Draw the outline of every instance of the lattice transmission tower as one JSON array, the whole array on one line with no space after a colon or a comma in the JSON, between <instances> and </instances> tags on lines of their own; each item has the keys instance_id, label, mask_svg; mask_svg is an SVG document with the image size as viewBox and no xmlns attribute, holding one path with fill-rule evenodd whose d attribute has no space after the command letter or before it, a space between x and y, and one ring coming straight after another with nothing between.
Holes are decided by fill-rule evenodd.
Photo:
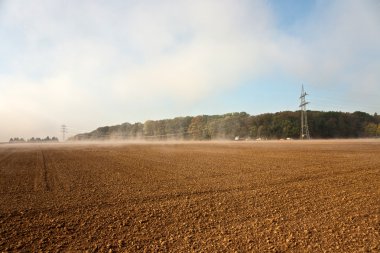
<instances>
[{"instance_id":1,"label":"lattice transmission tower","mask_svg":"<svg viewBox=\"0 0 380 253\"><path fill-rule=\"evenodd\" d=\"M64 125L61 125L62 139L62 141L65 141L65 135L67 132L67 126L63 124Z\"/></svg>"},{"instance_id":2,"label":"lattice transmission tower","mask_svg":"<svg viewBox=\"0 0 380 253\"><path fill-rule=\"evenodd\" d=\"M307 113L306 106L310 102L306 102L306 96L308 95L304 90L303 84L302 87L300 99L301 100L299 108L300 106L301 110L301 129L300 138L303 139L310 139L310 135L308 127L307 117Z\"/></svg>"}]
</instances>

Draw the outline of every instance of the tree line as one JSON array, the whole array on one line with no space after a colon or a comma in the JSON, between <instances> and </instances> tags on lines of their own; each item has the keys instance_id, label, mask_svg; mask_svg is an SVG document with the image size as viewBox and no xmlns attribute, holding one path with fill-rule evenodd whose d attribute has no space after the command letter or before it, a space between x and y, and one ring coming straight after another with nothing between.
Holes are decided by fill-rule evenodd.
<instances>
[{"instance_id":1,"label":"tree line","mask_svg":"<svg viewBox=\"0 0 380 253\"><path fill-rule=\"evenodd\" d=\"M170 139L177 140L203 140L234 139L237 137L244 139L272 139L291 138L295 139L300 137L300 111L283 111L285 112L267 113L259 115L250 115L244 112L237 112L220 115L205 115L181 117L177 117L173 119L155 120L149 120L144 123L125 123L120 125L100 127L92 132L80 134L70 138L69 140L92 140L125 139L166 140ZM367 113L358 111L352 113L340 112L307 111L309 130L312 138L353 138L380 137L380 118L377 114L371 115Z\"/></svg>"},{"instance_id":2,"label":"tree line","mask_svg":"<svg viewBox=\"0 0 380 253\"><path fill-rule=\"evenodd\" d=\"M48 135L46 138L37 138L33 137L29 139L25 140L24 138L14 137L16 138L10 138L9 143L33 143L50 142L57 142L60 140L56 137L51 137L51 139Z\"/></svg>"}]
</instances>

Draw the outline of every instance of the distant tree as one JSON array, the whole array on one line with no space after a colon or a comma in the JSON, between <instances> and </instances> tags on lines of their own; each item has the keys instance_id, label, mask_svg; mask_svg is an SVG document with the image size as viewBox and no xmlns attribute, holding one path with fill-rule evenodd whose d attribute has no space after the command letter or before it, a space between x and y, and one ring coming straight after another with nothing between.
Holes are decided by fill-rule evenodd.
<instances>
[{"instance_id":1,"label":"distant tree","mask_svg":"<svg viewBox=\"0 0 380 253\"><path fill-rule=\"evenodd\" d=\"M158 121L149 120L144 123L137 123L133 124L127 123L120 125L101 127L89 133L85 133L77 135L72 138L77 140L119 138L134 138L143 136L147 138L167 139L168 138L181 138L201 140L225 138L232 139L236 136L243 138L249 137L254 138L272 138L276 139L289 137L294 138L299 138L300 132L300 111L284 111L286 112L268 113L252 116L244 112L239 112L229 113L222 115L201 115L194 117L179 117L172 119L156 120ZM308 120L309 130L313 138L352 138L366 136L380 135L374 125L379 126L380 120L377 114L372 115L362 112L347 113L336 112L308 111Z\"/></svg>"},{"instance_id":2,"label":"distant tree","mask_svg":"<svg viewBox=\"0 0 380 253\"><path fill-rule=\"evenodd\" d=\"M261 125L258 127L257 136L259 138L261 138L265 139L271 137L269 134L269 126L267 125Z\"/></svg>"},{"instance_id":3,"label":"distant tree","mask_svg":"<svg viewBox=\"0 0 380 253\"><path fill-rule=\"evenodd\" d=\"M378 115L375 111L374 116L375 122L376 124L380 124L380 115Z\"/></svg>"},{"instance_id":4,"label":"distant tree","mask_svg":"<svg viewBox=\"0 0 380 253\"><path fill-rule=\"evenodd\" d=\"M193 139L197 140L208 139L210 138L210 136L207 130L208 130L206 127L207 120L207 116L203 115L201 116L197 116L193 118L190 125L189 126L189 130L188 130Z\"/></svg>"},{"instance_id":5,"label":"distant tree","mask_svg":"<svg viewBox=\"0 0 380 253\"><path fill-rule=\"evenodd\" d=\"M191 123L192 117L176 117L178 118L174 118L173 122L174 126L174 133L175 133L177 138L186 139L188 136L188 130L189 126Z\"/></svg>"},{"instance_id":6,"label":"distant tree","mask_svg":"<svg viewBox=\"0 0 380 253\"><path fill-rule=\"evenodd\" d=\"M378 127L378 125L374 123L368 123L365 127L365 133L367 137L375 137L377 133Z\"/></svg>"},{"instance_id":7,"label":"distant tree","mask_svg":"<svg viewBox=\"0 0 380 253\"><path fill-rule=\"evenodd\" d=\"M156 132L158 136L162 139L166 137L166 120L160 120L156 122Z\"/></svg>"},{"instance_id":8,"label":"distant tree","mask_svg":"<svg viewBox=\"0 0 380 253\"><path fill-rule=\"evenodd\" d=\"M339 135L339 133L337 127L337 119L334 117L330 117L327 121L325 127L326 125L326 136L331 138Z\"/></svg>"},{"instance_id":9,"label":"distant tree","mask_svg":"<svg viewBox=\"0 0 380 253\"><path fill-rule=\"evenodd\" d=\"M256 125L252 125L249 130L249 137L254 138L258 137L257 136L258 129Z\"/></svg>"},{"instance_id":10,"label":"distant tree","mask_svg":"<svg viewBox=\"0 0 380 253\"><path fill-rule=\"evenodd\" d=\"M12 138L10 138L9 142L12 143L21 143L25 142L24 138L14 137Z\"/></svg>"},{"instance_id":11,"label":"distant tree","mask_svg":"<svg viewBox=\"0 0 380 253\"><path fill-rule=\"evenodd\" d=\"M149 120L144 123L143 133L144 131L144 136L153 136L155 134L154 129L154 121L150 120Z\"/></svg>"},{"instance_id":12,"label":"distant tree","mask_svg":"<svg viewBox=\"0 0 380 253\"><path fill-rule=\"evenodd\" d=\"M132 127L132 133L133 137L139 137L143 136L143 132L144 124L138 122L138 123L133 124Z\"/></svg>"}]
</instances>

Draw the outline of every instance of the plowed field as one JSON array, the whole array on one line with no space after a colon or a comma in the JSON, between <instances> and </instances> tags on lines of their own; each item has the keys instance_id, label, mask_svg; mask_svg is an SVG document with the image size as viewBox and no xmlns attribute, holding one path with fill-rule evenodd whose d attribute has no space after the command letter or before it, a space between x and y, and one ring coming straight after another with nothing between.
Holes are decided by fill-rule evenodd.
<instances>
[{"instance_id":1,"label":"plowed field","mask_svg":"<svg viewBox=\"0 0 380 253\"><path fill-rule=\"evenodd\" d=\"M70 251L109 252L192 252L380 252L380 141L362 141L310 141L205 143L95 144L83 145L79 144L33 145L0 145L0 252Z\"/></svg>"}]
</instances>

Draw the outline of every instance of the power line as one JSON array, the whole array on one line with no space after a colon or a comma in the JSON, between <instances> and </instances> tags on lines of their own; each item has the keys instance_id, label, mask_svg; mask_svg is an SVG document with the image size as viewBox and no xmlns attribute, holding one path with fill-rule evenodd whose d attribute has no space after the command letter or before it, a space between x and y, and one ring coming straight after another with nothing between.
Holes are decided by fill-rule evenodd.
<instances>
[{"instance_id":1,"label":"power line","mask_svg":"<svg viewBox=\"0 0 380 253\"><path fill-rule=\"evenodd\" d=\"M91 130L84 130L78 129L68 126L66 126L67 132L74 133L80 133L87 132L91 132Z\"/></svg>"},{"instance_id":2,"label":"power line","mask_svg":"<svg viewBox=\"0 0 380 253\"><path fill-rule=\"evenodd\" d=\"M340 108L338 109L352 108L355 110L361 110L368 111L366 110L374 111L379 110L380 106L380 105L372 104L368 104L367 102L363 103L363 101L340 99L324 97L313 96L313 101L315 101L314 105L324 107L331 106L329 107L334 107L334 109Z\"/></svg>"}]
</instances>

